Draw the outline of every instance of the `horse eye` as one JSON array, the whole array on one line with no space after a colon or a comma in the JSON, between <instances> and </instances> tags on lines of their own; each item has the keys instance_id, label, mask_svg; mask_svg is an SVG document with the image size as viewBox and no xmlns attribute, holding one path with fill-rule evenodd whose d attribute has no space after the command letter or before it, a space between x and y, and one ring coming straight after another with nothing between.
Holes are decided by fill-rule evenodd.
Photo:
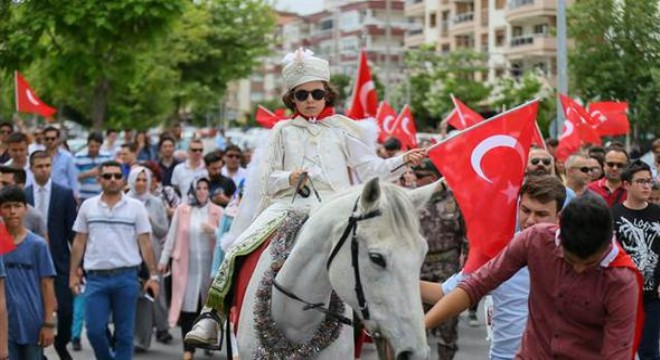
<instances>
[{"instance_id":1,"label":"horse eye","mask_svg":"<svg viewBox=\"0 0 660 360\"><path fill-rule=\"evenodd\" d=\"M381 254L377 253L369 253L370 260L375 264L383 268L386 268L386 261L384 257Z\"/></svg>"}]
</instances>

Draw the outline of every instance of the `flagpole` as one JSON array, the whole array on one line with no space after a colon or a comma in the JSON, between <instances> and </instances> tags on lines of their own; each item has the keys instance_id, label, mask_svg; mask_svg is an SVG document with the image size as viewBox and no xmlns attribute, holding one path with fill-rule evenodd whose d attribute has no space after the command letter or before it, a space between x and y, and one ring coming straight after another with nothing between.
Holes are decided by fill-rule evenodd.
<instances>
[{"instance_id":1,"label":"flagpole","mask_svg":"<svg viewBox=\"0 0 660 360\"><path fill-rule=\"evenodd\" d=\"M494 116L471 126L462 130L457 131L457 133L451 137L446 139L441 140L434 144L426 148L427 152L437 147L447 141L461 135L466 132L485 125L505 115L515 111L531 104L540 100L538 97L534 99L523 104L517 106L507 111ZM538 127L536 120L535 121L536 126Z\"/></svg>"},{"instance_id":2,"label":"flagpole","mask_svg":"<svg viewBox=\"0 0 660 360\"><path fill-rule=\"evenodd\" d=\"M544 139L543 138L541 130L538 124L538 121L535 120L535 127L540 139L544 150L548 151L547 146Z\"/></svg>"},{"instance_id":3,"label":"flagpole","mask_svg":"<svg viewBox=\"0 0 660 360\"><path fill-rule=\"evenodd\" d=\"M462 130L457 131L457 133L451 137L443 139L432 145L424 149L427 152L454 138L463 134L464 133L480 127L485 125L505 115L515 111L531 104L540 100L539 96L537 98L517 106L505 112L499 114ZM409 164L410 162L407 161L402 164L391 170L392 173ZM535 118L535 123L538 128L538 125Z\"/></svg>"},{"instance_id":4,"label":"flagpole","mask_svg":"<svg viewBox=\"0 0 660 360\"><path fill-rule=\"evenodd\" d=\"M460 118L462 124L463 124L464 127L466 124L464 117L459 107L456 102L456 98L454 97L453 93L450 93L450 96L454 105L455 108Z\"/></svg>"}]
</instances>

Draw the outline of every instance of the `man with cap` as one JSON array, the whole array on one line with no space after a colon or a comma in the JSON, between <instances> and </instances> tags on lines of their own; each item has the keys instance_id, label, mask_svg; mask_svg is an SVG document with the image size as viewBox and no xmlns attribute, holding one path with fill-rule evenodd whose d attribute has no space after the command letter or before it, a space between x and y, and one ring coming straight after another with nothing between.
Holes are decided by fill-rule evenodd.
<instances>
[{"instance_id":1,"label":"man with cap","mask_svg":"<svg viewBox=\"0 0 660 360\"><path fill-rule=\"evenodd\" d=\"M425 281L440 283L445 281L460 269L461 258L465 256L467 252L466 229L463 217L451 191L444 186L442 191L436 192L426 206L419 211L419 216L422 234L428 243L428 250L421 271L421 279ZM436 328L427 330L429 344L434 347L437 343L438 359L443 360L452 360L458 348L457 344L458 336L458 317L456 316ZM432 183L440 179L440 174L431 160L427 158L419 166L413 167L417 186L424 186ZM431 306L425 306L425 312L431 309Z\"/></svg>"},{"instance_id":2,"label":"man with cap","mask_svg":"<svg viewBox=\"0 0 660 360\"><path fill-rule=\"evenodd\" d=\"M371 144L366 144L364 130L356 122L334 112L337 93L329 86L330 74L328 61L312 55L311 51L301 49L285 57L282 74L287 91L282 101L293 112L292 119L278 122L273 129L265 148L259 175L254 180L262 182L253 188L261 190L256 193L246 193L229 234L224 241L227 253L208 294L207 309L191 332L186 337L185 342L200 346L211 347L218 343L218 320L224 320L228 311L225 305L231 301L238 307L236 313L240 315L240 306L249 281L261 253L267 247L268 229L276 229L284 220L283 214L293 208L303 209L315 205L352 185L355 179L369 179L376 177L392 182L407 170L402 165L407 162L417 166L424 157L424 149L415 149L389 159L378 158ZM244 258L241 267L231 268L239 257ZM256 212L247 213L240 208L249 209L256 202ZM236 284L231 283L236 273ZM219 319L214 311L207 310L216 308ZM233 293L233 298L226 297Z\"/></svg>"}]
</instances>

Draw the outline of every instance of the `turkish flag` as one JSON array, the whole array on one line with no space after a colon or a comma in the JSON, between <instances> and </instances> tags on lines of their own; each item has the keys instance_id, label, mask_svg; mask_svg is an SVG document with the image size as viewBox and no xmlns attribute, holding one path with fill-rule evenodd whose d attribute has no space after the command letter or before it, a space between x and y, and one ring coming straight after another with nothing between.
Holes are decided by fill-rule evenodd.
<instances>
[{"instance_id":1,"label":"turkish flag","mask_svg":"<svg viewBox=\"0 0 660 360\"><path fill-rule=\"evenodd\" d=\"M379 137L378 141L383 142L392 136L397 119L397 115L395 111L389 104L387 101L382 101L377 111L376 118L379 130Z\"/></svg>"},{"instance_id":2,"label":"turkish flag","mask_svg":"<svg viewBox=\"0 0 660 360\"><path fill-rule=\"evenodd\" d=\"M276 123L282 120L286 119L283 109L279 109L274 113L258 104L256 113L255 118L258 123L265 128L269 129L273 127Z\"/></svg>"},{"instance_id":3,"label":"turkish flag","mask_svg":"<svg viewBox=\"0 0 660 360\"><path fill-rule=\"evenodd\" d=\"M352 95L352 102L350 108L347 112L347 116L353 119L358 120L376 116L379 105L374 82L372 80L371 72L367 60L366 52L363 49L360 53L358 70Z\"/></svg>"},{"instance_id":4,"label":"turkish flag","mask_svg":"<svg viewBox=\"0 0 660 360\"><path fill-rule=\"evenodd\" d=\"M474 125L484 120L484 118L478 113L470 108L452 95L451 96L452 100L455 106L456 111L451 113L449 118L448 123L458 130L462 130L466 128Z\"/></svg>"},{"instance_id":5,"label":"turkish flag","mask_svg":"<svg viewBox=\"0 0 660 360\"><path fill-rule=\"evenodd\" d=\"M586 110L572 99L560 93L559 95L566 119L562 133L559 138L559 144L557 148L556 155L557 159L564 161L572 154L579 150L582 145L587 144L592 144L601 145L602 142L598 134L591 124L595 123L595 120L588 114Z\"/></svg>"},{"instance_id":6,"label":"turkish flag","mask_svg":"<svg viewBox=\"0 0 660 360\"><path fill-rule=\"evenodd\" d=\"M396 124L392 135L399 139L408 149L412 149L417 147L416 130L416 126L412 115L409 106L406 104L401 111L395 123Z\"/></svg>"},{"instance_id":7,"label":"turkish flag","mask_svg":"<svg viewBox=\"0 0 660 360\"><path fill-rule=\"evenodd\" d=\"M55 114L57 110L43 103L30 87L22 75L17 70L15 73L15 87L16 107L18 112L38 114L47 118Z\"/></svg>"},{"instance_id":8,"label":"turkish flag","mask_svg":"<svg viewBox=\"0 0 660 360\"><path fill-rule=\"evenodd\" d=\"M602 136L611 136L624 135L628 134L630 130L630 126L627 114L628 108L628 103L624 102L595 102L588 105L588 111L592 118L596 121L595 128L597 133Z\"/></svg>"},{"instance_id":9,"label":"turkish flag","mask_svg":"<svg viewBox=\"0 0 660 360\"><path fill-rule=\"evenodd\" d=\"M0 255L6 254L16 249L16 245L15 245L13 237L9 234L5 226L4 222L0 221Z\"/></svg>"},{"instance_id":10,"label":"turkish flag","mask_svg":"<svg viewBox=\"0 0 660 360\"><path fill-rule=\"evenodd\" d=\"M538 108L538 99L496 116L477 125L471 127L431 148L428 155L444 177L446 182L451 189L465 219L470 250L464 271L469 273L477 269L491 258L498 254L501 249L507 245L513 236L516 223L518 193L522 184L532 138L535 131L535 124Z\"/></svg>"}]
</instances>

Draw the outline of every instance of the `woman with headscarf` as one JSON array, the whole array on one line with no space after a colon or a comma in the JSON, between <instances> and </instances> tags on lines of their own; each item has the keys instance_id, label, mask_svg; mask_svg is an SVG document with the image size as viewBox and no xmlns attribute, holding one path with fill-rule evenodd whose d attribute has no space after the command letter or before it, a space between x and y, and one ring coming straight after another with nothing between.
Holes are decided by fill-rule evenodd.
<instances>
[{"instance_id":1,"label":"woman with headscarf","mask_svg":"<svg viewBox=\"0 0 660 360\"><path fill-rule=\"evenodd\" d=\"M131 170L128 177L128 191L127 195L142 202L147 210L152 228L151 238L155 258L159 257L162 250L162 245L168 230L168 220L165 208L161 200L150 193L152 174L150 170L139 165ZM138 300L138 306L136 314L135 347L137 351L146 351L150 346L154 326L156 327L158 341L166 343L173 339L169 332L169 326L167 322L165 297L162 291L156 299L150 298L150 294L143 294Z\"/></svg>"},{"instance_id":2,"label":"woman with headscarf","mask_svg":"<svg viewBox=\"0 0 660 360\"><path fill-rule=\"evenodd\" d=\"M210 274L213 251L215 246L215 235L219 221L223 213L222 208L212 203L209 199L209 180L204 177L194 180L188 192L188 202L178 206L173 216L172 222L163 251L160 257L159 269L162 273L167 271L168 261L172 257L172 295L169 313L169 324L174 327L179 321L183 337L190 330L206 299L206 292L211 281ZM195 347L184 344L184 350L183 359L192 359Z\"/></svg>"}]
</instances>

